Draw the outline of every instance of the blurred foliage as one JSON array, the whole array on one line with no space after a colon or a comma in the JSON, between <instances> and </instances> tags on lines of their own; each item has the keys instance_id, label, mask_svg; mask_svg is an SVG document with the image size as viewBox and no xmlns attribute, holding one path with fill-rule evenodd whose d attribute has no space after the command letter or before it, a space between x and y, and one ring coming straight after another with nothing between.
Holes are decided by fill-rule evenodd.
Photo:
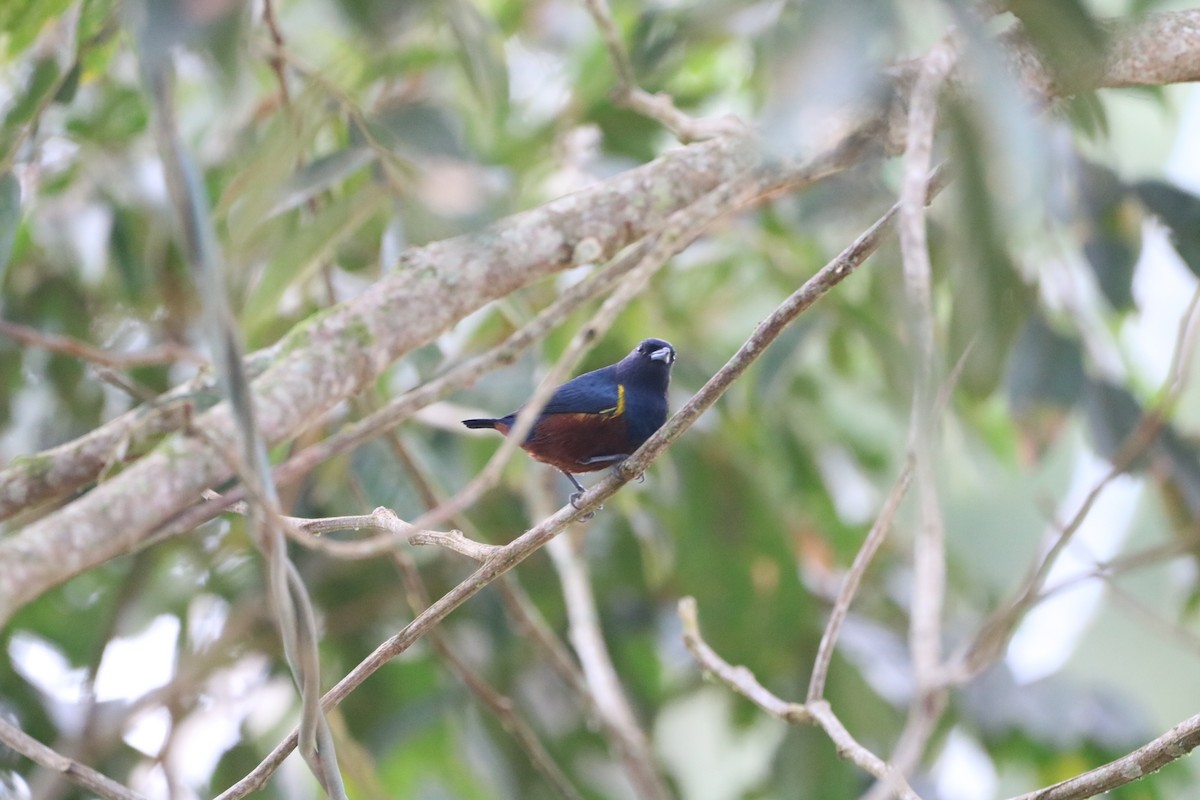
<instances>
[{"instance_id":1,"label":"blurred foliage","mask_svg":"<svg viewBox=\"0 0 1200 800\"><path fill-rule=\"evenodd\" d=\"M227 0L11 0L0 4L0 313L6 320L124 354L163 344L198 347L198 311L159 170L131 22L145 26L146 48L176 55L179 124L202 169L241 327L252 348L271 345L295 325L393 271L404 248L473 230L646 161L674 146L660 125L613 105L609 58L583 5L572 0L270 0L281 49L258 4ZM949 645L959 646L1017 586L1046 535L1076 510L1088 464L1111 457L1147 414L1164 414L1147 451L1132 463L1127 508L1078 549L1080 569L1169 542L1194 544L1200 510L1200 400L1193 347L1175 364L1179 323L1200 272L1200 197L1158 175L1130 170L1147 159L1118 147L1149 130L1170 137L1184 95L1165 91L1135 118L1099 93L1077 97L1056 115L1034 116L1010 83L988 28L968 28L967 66L979 82L946 108L941 144L957 179L929 211L936 315L945 371L963 361L944 416L941 480L950 547ZM587 526L586 549L604 634L620 677L675 786L697 798L856 798L868 782L813 729L786 729L702 679L680 642L675 601L694 594L709 643L783 697L802 698L831 599L904 458L911 373L898 251L892 245L800 319L691 431ZM295 703L242 522L233 516L91 571L25 607L0 636L0 713L153 797L166 796L160 753L184 797L213 795L247 773L292 725ZM1119 755L1177 722L1200 702L1194 680L1196 568L1162 560L1112 580L1160 625L1132 624L1129 607L1097 592L1038 644L1062 659L1020 678L1016 655L955 694L917 785L932 799L947 741L966 736L995 773L996 795L1057 781ZM770 147L804 147L830 108L883 88L878 69L926 49L950 23L975 24L953 4L790 2L618 3L613 8L639 82L695 114L735 112L761 125ZM887 208L897 193L898 161L872 162L728 222L668 266L581 367L611 363L648 334L670 339L679 351L671 399L676 408L714 373L768 312ZM348 697L337 725L360 746L347 784L360 797L552 798L521 747L422 642ZM409 519L425 509L424 492L397 454L398 443L438 495L453 493L479 470L498 442L437 424L471 408L500 414L516 407L592 310L585 309L527 356L382 439L323 465L284 493L292 514L330 517L387 505ZM451 645L525 716L586 798L626 797L618 762L597 726L487 590L442 626ZM912 692L905 638L913 510L906 506L861 591L829 679L829 698L859 741L886 756L899 733ZM5 459L34 456L142 403L78 358L0 339L0 444ZM331 684L411 618L400 576L387 559L348 563L298 549L294 555L322 615L324 674ZM564 274L483 309L379 379L373 400L386 399L506 337L578 276ZM1065 0L1009 5L1065 81L1104 44L1093 3ZM520 457L462 523L487 540L507 542L531 523L528 495L542 468ZM170 661L176 682L165 688L112 683L119 642L147 635L167 620L179 633L165 645L141 641L142 659ZM534 557L517 576L556 634L567 633L561 588L550 559ZM1181 762L1113 797L1178 798L1197 769ZM448 553L414 553L433 596L465 577L471 565ZM134 384L156 394L196 374L181 362L127 371ZM0 761L46 797L86 797L15 760ZM263 796L314 797L314 786L292 773L274 779ZM303 441L337 429L359 410L341 409ZM1171 364L1186 380L1178 394L1167 385Z\"/></svg>"}]
</instances>

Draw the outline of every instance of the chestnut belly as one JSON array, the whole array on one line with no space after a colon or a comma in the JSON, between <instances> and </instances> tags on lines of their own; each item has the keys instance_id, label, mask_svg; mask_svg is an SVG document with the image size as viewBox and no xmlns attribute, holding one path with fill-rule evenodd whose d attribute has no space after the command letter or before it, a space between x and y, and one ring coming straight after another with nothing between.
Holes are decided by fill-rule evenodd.
<instances>
[{"instance_id":1,"label":"chestnut belly","mask_svg":"<svg viewBox=\"0 0 1200 800\"><path fill-rule=\"evenodd\" d=\"M582 413L545 414L538 422L522 447L532 457L566 472L575 473L598 471L614 465L634 451L640 443L631 442L623 414L610 416Z\"/></svg>"}]
</instances>

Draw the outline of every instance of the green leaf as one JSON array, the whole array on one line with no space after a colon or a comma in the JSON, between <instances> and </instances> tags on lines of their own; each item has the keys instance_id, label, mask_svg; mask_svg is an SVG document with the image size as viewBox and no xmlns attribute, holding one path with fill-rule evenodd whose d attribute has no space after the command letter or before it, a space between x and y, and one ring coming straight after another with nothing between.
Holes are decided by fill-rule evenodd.
<instances>
[{"instance_id":1,"label":"green leaf","mask_svg":"<svg viewBox=\"0 0 1200 800\"><path fill-rule=\"evenodd\" d=\"M1160 445L1159 452L1169 467L1168 480L1177 492L1188 511L1191 519L1200 518L1200 452L1195 443L1189 441L1177 433L1173 426L1165 424L1160 433Z\"/></svg>"},{"instance_id":2,"label":"green leaf","mask_svg":"<svg viewBox=\"0 0 1200 800\"><path fill-rule=\"evenodd\" d=\"M408 103L386 109L367 119L368 135L389 149L406 153L463 158L467 157L461 125L454 115L444 107L425 103Z\"/></svg>"},{"instance_id":3,"label":"green leaf","mask_svg":"<svg viewBox=\"0 0 1200 800\"><path fill-rule=\"evenodd\" d=\"M52 98L58 87L61 71L55 58L50 55L37 61L25 86L5 116L2 129L0 129L0 155L11 157L9 152L15 144L19 137L18 129L31 123L36 115Z\"/></svg>"},{"instance_id":4,"label":"green leaf","mask_svg":"<svg viewBox=\"0 0 1200 800\"><path fill-rule=\"evenodd\" d=\"M127 210L118 208L114 218L110 239L110 246L119 279L127 297L136 304L142 299L147 287L147 268L136 247L136 233L137 221L135 216Z\"/></svg>"},{"instance_id":5,"label":"green leaf","mask_svg":"<svg viewBox=\"0 0 1200 800\"><path fill-rule=\"evenodd\" d=\"M456 50L475 96L489 116L498 117L506 107L509 93L507 67L503 47L503 40L494 22L482 14L470 0L450 0L442 7L459 45Z\"/></svg>"},{"instance_id":6,"label":"green leaf","mask_svg":"<svg viewBox=\"0 0 1200 800\"><path fill-rule=\"evenodd\" d=\"M1140 248L1140 231L1136 214L1130 214L1125 185L1113 171L1100 165L1084 161L1080 166L1078 181L1078 194L1083 214L1083 250L1104 296L1116 311L1127 311L1133 308L1132 284L1133 272Z\"/></svg>"},{"instance_id":7,"label":"green leaf","mask_svg":"<svg viewBox=\"0 0 1200 800\"><path fill-rule=\"evenodd\" d=\"M46 24L60 17L72 5L72 0L5 0L0 6L0 31L3 31L7 52L15 54L25 52Z\"/></svg>"},{"instance_id":8,"label":"green leaf","mask_svg":"<svg viewBox=\"0 0 1200 800\"><path fill-rule=\"evenodd\" d=\"M144 93L128 86L112 86L102 93L93 107L88 107L85 113L71 118L67 124L68 131L75 137L88 140L104 146L116 148L126 146L128 142L145 129L149 118L149 112Z\"/></svg>"},{"instance_id":9,"label":"green leaf","mask_svg":"<svg viewBox=\"0 0 1200 800\"><path fill-rule=\"evenodd\" d=\"M1170 229L1173 246L1195 276L1200 277L1200 198L1173 185L1158 180L1139 181L1134 187L1138 196L1150 212L1156 216Z\"/></svg>"},{"instance_id":10,"label":"green leaf","mask_svg":"<svg viewBox=\"0 0 1200 800\"><path fill-rule=\"evenodd\" d=\"M979 120L968 106L953 102L948 105L947 118L953 138L954 159L958 165L960 177L952 191L957 197L955 224L958 240L947 283L953 292L949 331L949 357L953 360L970 350L962 372L961 387L975 396L983 397L994 391L1002 379L1010 347L1033 304L1034 292L1024 283L1011 258L1003 214L992 191L989 154Z\"/></svg>"},{"instance_id":11,"label":"green leaf","mask_svg":"<svg viewBox=\"0 0 1200 800\"><path fill-rule=\"evenodd\" d=\"M1076 339L1062 335L1053 329L1039 312L1030 315L1013 348L1006 376L1007 391L1013 411L1020 416L1042 407L1071 407L1078 401L1084 376L1081 346Z\"/></svg>"},{"instance_id":12,"label":"green leaf","mask_svg":"<svg viewBox=\"0 0 1200 800\"><path fill-rule=\"evenodd\" d=\"M21 220L21 195L19 181L9 172L0 176L0 283L1 285L13 250L13 246Z\"/></svg>"},{"instance_id":13,"label":"green leaf","mask_svg":"<svg viewBox=\"0 0 1200 800\"><path fill-rule=\"evenodd\" d=\"M1090 378L1085 381L1083 391L1084 407L1094 448L1099 455L1109 460L1115 457L1129 436L1139 424L1144 414L1142 404L1125 388L1101 379ZM1131 469L1140 470L1145 467L1145 457L1135 462Z\"/></svg>"},{"instance_id":14,"label":"green leaf","mask_svg":"<svg viewBox=\"0 0 1200 800\"><path fill-rule=\"evenodd\" d=\"M291 115L277 115L267 124L255 144L246 147L241 169L222 191L213 209L214 220L227 218L229 233L235 251L246 246L248 241L269 220L280 199L280 187L290 180L304 155L328 120L318 112L324 100L316 90L309 90L293 99Z\"/></svg>"},{"instance_id":15,"label":"green leaf","mask_svg":"<svg viewBox=\"0 0 1200 800\"><path fill-rule=\"evenodd\" d=\"M331 203L298 230L272 258L246 304L243 317L247 331L252 335L260 326L269 321L282 295L289 286L310 276L338 245L362 227L390 199L385 187L371 184L360 190L347 193Z\"/></svg>"},{"instance_id":16,"label":"green leaf","mask_svg":"<svg viewBox=\"0 0 1200 800\"><path fill-rule=\"evenodd\" d=\"M1020 20L1025 34L1054 73L1057 81L1067 93L1081 84L1103 62L1107 36L1080 0L1011 0L1007 5L1009 11Z\"/></svg>"},{"instance_id":17,"label":"green leaf","mask_svg":"<svg viewBox=\"0 0 1200 800\"><path fill-rule=\"evenodd\" d=\"M340 150L315 160L301 169L281 187L281 199L273 211L280 213L296 208L326 190L338 185L343 181L374 160L374 152L366 146L360 145Z\"/></svg>"}]
</instances>

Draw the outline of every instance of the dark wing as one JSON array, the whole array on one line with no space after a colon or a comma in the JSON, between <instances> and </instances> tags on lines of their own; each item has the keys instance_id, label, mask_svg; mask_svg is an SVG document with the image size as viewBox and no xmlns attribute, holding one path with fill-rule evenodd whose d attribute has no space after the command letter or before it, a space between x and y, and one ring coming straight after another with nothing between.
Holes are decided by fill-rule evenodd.
<instances>
[{"instance_id":1,"label":"dark wing","mask_svg":"<svg viewBox=\"0 0 1200 800\"><path fill-rule=\"evenodd\" d=\"M609 366L579 376L569 381L558 388L543 410L543 414L580 413L600 414L606 412L610 414L615 413L619 404L619 390L615 367Z\"/></svg>"}]
</instances>

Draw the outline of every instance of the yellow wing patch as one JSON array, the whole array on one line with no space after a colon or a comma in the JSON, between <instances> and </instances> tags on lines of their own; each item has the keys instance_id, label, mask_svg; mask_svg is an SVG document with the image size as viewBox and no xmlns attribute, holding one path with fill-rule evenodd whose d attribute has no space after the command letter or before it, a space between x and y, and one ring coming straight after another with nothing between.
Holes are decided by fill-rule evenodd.
<instances>
[{"instance_id":1,"label":"yellow wing patch","mask_svg":"<svg viewBox=\"0 0 1200 800\"><path fill-rule=\"evenodd\" d=\"M616 406L603 409L599 412L600 415L610 417L619 417L625 412L625 388L623 384L618 384L618 397Z\"/></svg>"}]
</instances>

